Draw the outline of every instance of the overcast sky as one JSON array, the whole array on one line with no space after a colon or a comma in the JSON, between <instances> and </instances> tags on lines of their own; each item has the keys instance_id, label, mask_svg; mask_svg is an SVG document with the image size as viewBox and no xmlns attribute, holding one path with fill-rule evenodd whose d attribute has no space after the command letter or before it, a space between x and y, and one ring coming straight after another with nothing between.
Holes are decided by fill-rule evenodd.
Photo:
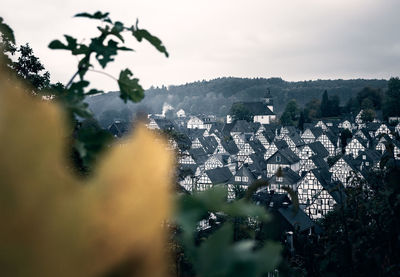
<instances>
[{"instance_id":1,"label":"overcast sky","mask_svg":"<svg viewBox=\"0 0 400 277\"><path fill-rule=\"evenodd\" d=\"M74 14L81 12L108 11L112 20L119 20L129 25L139 19L139 26L148 30L162 40L170 54L168 59L146 43L139 44L131 39L128 44L137 51L119 56L114 64L104 70L118 78L119 70L129 66L145 87L177 84L226 76L243 77L281 77L286 80L373 78L387 78L400 75L400 0L394 0L200 0L140 0L119 1L101 0L92 1L78 0L38 0L32 1L2 0L0 16L14 29L18 44L29 43L51 74L52 81L67 82L76 69L77 59L64 51L49 50L47 46L52 39L63 39L62 34L69 34L82 40L97 35L96 24L87 19L73 18ZM91 73L90 77L96 87L108 90L118 90L116 81L97 73Z\"/></svg>"}]
</instances>

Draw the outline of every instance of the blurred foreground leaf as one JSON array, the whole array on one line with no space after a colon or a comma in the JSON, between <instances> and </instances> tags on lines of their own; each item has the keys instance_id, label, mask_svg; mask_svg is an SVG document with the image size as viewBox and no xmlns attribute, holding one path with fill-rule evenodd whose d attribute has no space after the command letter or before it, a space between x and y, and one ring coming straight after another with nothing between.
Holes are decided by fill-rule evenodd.
<instances>
[{"instance_id":1,"label":"blurred foreground leaf","mask_svg":"<svg viewBox=\"0 0 400 277\"><path fill-rule=\"evenodd\" d=\"M160 139L142 127L121 146L112 147L99 163L95 174L90 179L80 180L68 171L66 140L69 135L65 118L56 105L34 99L24 93L21 87L4 79L0 73L0 175L0 218L2 226L0 230L0 276L103 276L121 268L130 276L164 276L166 259L163 254L165 249L163 224L170 212L169 192L171 183L172 157Z\"/></svg>"}]
</instances>

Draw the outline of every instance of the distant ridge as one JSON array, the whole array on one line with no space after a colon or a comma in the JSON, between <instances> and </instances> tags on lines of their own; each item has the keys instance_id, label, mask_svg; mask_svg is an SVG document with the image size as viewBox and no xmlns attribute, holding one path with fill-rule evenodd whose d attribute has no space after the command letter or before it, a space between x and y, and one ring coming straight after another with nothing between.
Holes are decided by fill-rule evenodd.
<instances>
[{"instance_id":1,"label":"distant ridge","mask_svg":"<svg viewBox=\"0 0 400 277\"><path fill-rule=\"evenodd\" d=\"M324 90L327 90L329 95L338 95L343 106L350 97L354 97L358 92L365 87L369 87L386 89L387 85L387 80L372 79L328 80L301 81L293 82L284 80L280 78L246 78L224 77L206 81L198 81L181 85L174 85L167 87L156 88L152 87L146 91L144 100L137 104L125 104L119 99L117 91L101 95L97 95L89 98L87 102L94 113L99 119L106 112L115 114L124 110L126 114L128 109L132 114L139 109L152 113L160 113L164 102L168 103L176 109L184 109L187 114L214 114L218 116L223 116L227 114L233 102L242 101L256 101L262 98L268 87L274 100L275 110L277 114L281 113L288 101L295 98L299 105L303 105L315 98L320 99Z\"/></svg>"}]
</instances>

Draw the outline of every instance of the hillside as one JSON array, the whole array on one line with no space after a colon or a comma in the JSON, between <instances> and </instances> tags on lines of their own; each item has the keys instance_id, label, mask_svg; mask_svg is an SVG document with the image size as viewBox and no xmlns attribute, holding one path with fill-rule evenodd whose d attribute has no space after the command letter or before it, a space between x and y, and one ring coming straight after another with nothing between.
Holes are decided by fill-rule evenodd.
<instances>
[{"instance_id":1,"label":"hillside","mask_svg":"<svg viewBox=\"0 0 400 277\"><path fill-rule=\"evenodd\" d=\"M280 78L256 78L252 79L246 78L237 78L227 77L206 81L199 81L182 85L157 88L151 88L147 90L143 101L137 104L124 104L119 98L117 92L112 92L102 95L92 96L88 100L91 109L101 121L110 121L106 119L117 118L125 119L131 114L140 110L152 113L160 113L163 103L167 102L177 109L183 108L186 112L191 114L208 113L220 116L226 115L230 108L232 103L238 101L255 101L262 97L269 87L275 104L275 111L280 114L289 100L294 99L302 106L309 101L315 98L320 99L324 90L327 90L329 95L338 95L343 106L349 98L356 95L358 91L367 86L375 88L385 89L387 85L387 80L378 80L374 79L370 80L361 79L345 80L323 80L292 82L285 81Z\"/></svg>"}]
</instances>

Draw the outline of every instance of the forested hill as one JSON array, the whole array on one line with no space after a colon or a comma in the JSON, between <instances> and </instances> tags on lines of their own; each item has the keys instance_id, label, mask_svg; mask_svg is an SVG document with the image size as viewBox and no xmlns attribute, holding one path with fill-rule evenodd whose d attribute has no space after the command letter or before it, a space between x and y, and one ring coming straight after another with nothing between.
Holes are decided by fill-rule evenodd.
<instances>
[{"instance_id":1,"label":"forested hill","mask_svg":"<svg viewBox=\"0 0 400 277\"><path fill-rule=\"evenodd\" d=\"M117 117L123 119L130 113L135 112L139 109L144 110L150 113L160 113L164 102L168 103L176 109L182 108L190 114L209 113L221 116L226 115L230 108L232 103L238 101L257 101L263 96L269 87L275 103L275 110L278 114L282 112L287 102L292 99L295 99L300 107L314 98L320 99L324 90L328 91L329 96L338 95L343 106L351 96L355 96L357 92L366 87L380 88L385 89L387 85L387 80L367 80L363 79L343 80L324 80L293 82L284 81L280 78L256 78L252 79L246 78L220 78L208 81L199 81L182 85L157 88L151 88L146 91L145 98L141 103L125 105L118 97L117 93L110 93L91 97L88 101L91 108L98 118Z\"/></svg>"}]
</instances>

